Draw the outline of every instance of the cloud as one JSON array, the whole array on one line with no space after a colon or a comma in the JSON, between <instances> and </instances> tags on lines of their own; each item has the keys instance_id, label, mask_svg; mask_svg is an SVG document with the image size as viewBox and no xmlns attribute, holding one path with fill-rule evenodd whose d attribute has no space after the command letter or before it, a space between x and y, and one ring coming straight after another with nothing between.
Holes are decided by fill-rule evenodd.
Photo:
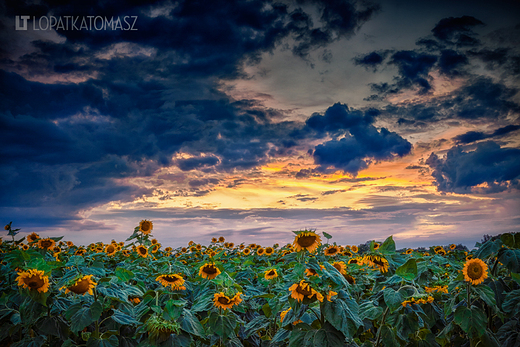
<instances>
[{"instance_id":1,"label":"cloud","mask_svg":"<svg viewBox=\"0 0 520 347\"><path fill-rule=\"evenodd\" d=\"M481 140L490 138L506 136L510 133L520 129L520 125L510 125L497 129L491 133L486 133L478 131L470 131L463 134L458 135L453 138L453 141L457 144L467 144Z\"/></svg>"},{"instance_id":2,"label":"cloud","mask_svg":"<svg viewBox=\"0 0 520 347\"><path fill-rule=\"evenodd\" d=\"M395 132L391 132L385 128L378 130L371 124L376 113L369 111L364 114L355 110L349 110L347 105L338 103L328 108L323 116L316 114L309 118L306 123L308 127L320 133L327 132L333 136L344 135L342 139L334 139L316 146L313 153L314 161L318 166L317 170L323 172L338 169L356 176L359 171L367 168L372 161L390 160L398 156L401 157L410 153L412 147L411 143L404 139Z\"/></svg>"},{"instance_id":3,"label":"cloud","mask_svg":"<svg viewBox=\"0 0 520 347\"><path fill-rule=\"evenodd\" d=\"M485 24L472 16L463 16L461 17L450 17L440 20L432 30L434 37L445 43L461 46L472 46L477 45L479 41L473 37L471 28L478 26L482 26Z\"/></svg>"},{"instance_id":4,"label":"cloud","mask_svg":"<svg viewBox=\"0 0 520 347\"><path fill-rule=\"evenodd\" d=\"M425 163L433 169L432 173L438 190L442 192L452 192L464 194L475 192L491 193L503 191L512 188L519 188L520 168L520 149L514 148L503 148L495 142L490 141L478 143L474 151L469 151L461 146L457 146L450 149L445 158L439 158L436 154L432 153Z\"/></svg>"},{"instance_id":5,"label":"cloud","mask_svg":"<svg viewBox=\"0 0 520 347\"><path fill-rule=\"evenodd\" d=\"M383 51L375 52L375 51L365 55L360 55L354 58L353 60L356 65L360 65L363 66L368 69L372 69L374 72L377 71L377 67L381 65L388 53L388 51Z\"/></svg>"}]
</instances>

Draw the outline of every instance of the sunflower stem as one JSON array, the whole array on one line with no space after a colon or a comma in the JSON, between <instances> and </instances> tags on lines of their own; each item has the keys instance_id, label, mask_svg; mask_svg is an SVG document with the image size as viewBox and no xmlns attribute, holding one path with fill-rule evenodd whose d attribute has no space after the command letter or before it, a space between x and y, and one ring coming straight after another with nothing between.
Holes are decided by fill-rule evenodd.
<instances>
[{"instance_id":1,"label":"sunflower stem","mask_svg":"<svg viewBox=\"0 0 520 347\"><path fill-rule=\"evenodd\" d=\"M389 307L387 307L383 315L381 323L377 332L375 347L377 347L379 346L379 342L381 333L381 329L385 321L388 311L389 311Z\"/></svg>"}]
</instances>

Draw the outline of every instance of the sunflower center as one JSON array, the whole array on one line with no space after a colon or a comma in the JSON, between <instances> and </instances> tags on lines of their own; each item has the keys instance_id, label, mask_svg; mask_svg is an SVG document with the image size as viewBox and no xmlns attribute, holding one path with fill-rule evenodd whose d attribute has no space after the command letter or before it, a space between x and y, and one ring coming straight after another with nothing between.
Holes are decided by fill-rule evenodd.
<instances>
[{"instance_id":1,"label":"sunflower center","mask_svg":"<svg viewBox=\"0 0 520 347\"><path fill-rule=\"evenodd\" d=\"M110 253L114 252L115 250L114 246L108 246L107 248L107 252Z\"/></svg>"},{"instance_id":2,"label":"sunflower center","mask_svg":"<svg viewBox=\"0 0 520 347\"><path fill-rule=\"evenodd\" d=\"M146 252L148 251L144 248L138 248L139 253L144 254L148 253Z\"/></svg>"},{"instance_id":3,"label":"sunflower center","mask_svg":"<svg viewBox=\"0 0 520 347\"><path fill-rule=\"evenodd\" d=\"M208 266L206 266L203 271L208 274L215 274L217 271L217 269L212 265Z\"/></svg>"},{"instance_id":4,"label":"sunflower center","mask_svg":"<svg viewBox=\"0 0 520 347\"><path fill-rule=\"evenodd\" d=\"M85 279L81 279L83 280L80 280L74 285L68 288L71 292L73 292L77 294L83 294L87 292L89 288L89 281Z\"/></svg>"},{"instance_id":5,"label":"sunflower center","mask_svg":"<svg viewBox=\"0 0 520 347\"><path fill-rule=\"evenodd\" d=\"M297 292L305 296L310 296L312 293L312 291L308 289L307 288L309 287L304 288L303 289L301 285L298 285L298 287L296 289Z\"/></svg>"},{"instance_id":6,"label":"sunflower center","mask_svg":"<svg viewBox=\"0 0 520 347\"><path fill-rule=\"evenodd\" d=\"M52 242L50 241L42 241L41 244L42 247L47 248L51 247L52 246Z\"/></svg>"},{"instance_id":7,"label":"sunflower center","mask_svg":"<svg viewBox=\"0 0 520 347\"><path fill-rule=\"evenodd\" d=\"M231 301L228 297L224 296L222 298L222 296L218 298L218 302L224 305L228 305Z\"/></svg>"},{"instance_id":8,"label":"sunflower center","mask_svg":"<svg viewBox=\"0 0 520 347\"><path fill-rule=\"evenodd\" d=\"M142 223L141 228L144 231L149 231L150 229L150 222L146 221Z\"/></svg>"},{"instance_id":9,"label":"sunflower center","mask_svg":"<svg viewBox=\"0 0 520 347\"><path fill-rule=\"evenodd\" d=\"M182 279L177 276L173 276L167 275L168 276L163 276L163 280L165 280L167 282L173 283L177 282L181 280Z\"/></svg>"},{"instance_id":10,"label":"sunflower center","mask_svg":"<svg viewBox=\"0 0 520 347\"><path fill-rule=\"evenodd\" d=\"M334 264L333 266L339 271L341 272L342 268L340 264Z\"/></svg>"},{"instance_id":11,"label":"sunflower center","mask_svg":"<svg viewBox=\"0 0 520 347\"><path fill-rule=\"evenodd\" d=\"M472 263L474 264L470 264L468 268L468 275L473 281L482 277L483 271L482 267L477 263Z\"/></svg>"},{"instance_id":12,"label":"sunflower center","mask_svg":"<svg viewBox=\"0 0 520 347\"><path fill-rule=\"evenodd\" d=\"M301 247L309 247L314 244L316 240L316 236L310 235L308 236L304 236L299 238L297 242Z\"/></svg>"},{"instance_id":13,"label":"sunflower center","mask_svg":"<svg viewBox=\"0 0 520 347\"><path fill-rule=\"evenodd\" d=\"M44 281L38 276L33 276L26 278L24 281L27 286L31 289L36 289L41 287L44 285Z\"/></svg>"},{"instance_id":14,"label":"sunflower center","mask_svg":"<svg viewBox=\"0 0 520 347\"><path fill-rule=\"evenodd\" d=\"M275 274L274 270L272 270L267 274L270 276L276 275Z\"/></svg>"}]
</instances>

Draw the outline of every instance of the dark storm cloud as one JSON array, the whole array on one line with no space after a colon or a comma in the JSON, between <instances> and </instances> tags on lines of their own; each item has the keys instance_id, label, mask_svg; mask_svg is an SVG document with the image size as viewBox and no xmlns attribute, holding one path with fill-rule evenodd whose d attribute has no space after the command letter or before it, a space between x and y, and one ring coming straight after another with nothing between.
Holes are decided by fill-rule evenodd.
<instances>
[{"instance_id":1,"label":"dark storm cloud","mask_svg":"<svg viewBox=\"0 0 520 347\"><path fill-rule=\"evenodd\" d=\"M382 51L380 52L372 52L368 54L355 57L353 60L356 65L360 65L365 67L368 69L372 69L374 72L377 71L378 66L380 66L387 55L389 53L386 51Z\"/></svg>"},{"instance_id":2,"label":"dark storm cloud","mask_svg":"<svg viewBox=\"0 0 520 347\"><path fill-rule=\"evenodd\" d=\"M467 144L481 140L496 137L506 136L510 133L520 129L520 125L509 125L498 129L491 133L487 133L476 131L472 131L462 134L455 136L453 139L456 144Z\"/></svg>"},{"instance_id":3,"label":"dark storm cloud","mask_svg":"<svg viewBox=\"0 0 520 347\"><path fill-rule=\"evenodd\" d=\"M432 30L433 35L438 39L445 43L461 46L472 46L478 44L478 40L473 37L472 28L478 26L482 26L485 24L474 17L468 16L463 16L461 17L453 17L445 18L438 22Z\"/></svg>"},{"instance_id":4,"label":"dark storm cloud","mask_svg":"<svg viewBox=\"0 0 520 347\"><path fill-rule=\"evenodd\" d=\"M463 146L456 146L449 150L445 158L439 158L436 154L432 153L425 163L433 170L432 175L435 179L435 184L440 192L470 193L476 191L487 193L499 192L514 187L519 188L520 168L520 149L514 148L504 148L495 142L491 141L481 143L477 144L476 149L472 151L465 150ZM482 184L487 184L485 188L476 187Z\"/></svg>"},{"instance_id":5,"label":"dark storm cloud","mask_svg":"<svg viewBox=\"0 0 520 347\"><path fill-rule=\"evenodd\" d=\"M19 57L10 55L20 32L1 30L0 41L11 45L2 50L0 77L0 123L6 135L2 139L1 187L0 206L59 206L71 218L78 210L115 200L128 201L150 192L131 185L124 179L150 176L160 168L172 164L184 171L194 170L227 172L257 167L280 155L290 155L298 143L319 135L294 122L272 122L277 113L249 100L231 101L228 96L218 91L220 80L244 75L243 62L256 63L263 53L272 51L282 43L291 44L294 54L306 59L309 52L342 38L351 36L378 10L378 6L367 3L357 4L346 1L308 1L303 10L300 4L286 5L265 1L225 1L209 2L185 1L172 6L168 1L65 3L42 1L37 5L22 1L2 3L2 14L11 17L22 14L38 17L51 14L57 16L138 16L136 31L106 30L97 31L57 30L63 41L53 42L40 39L32 42L32 51ZM193 155L188 159L171 160L180 151ZM217 183L192 180L188 185L194 187ZM62 80L79 79L79 83L52 83L55 77ZM50 81L45 83L29 81L28 76ZM319 20L311 20L310 12L319 14ZM198 190L193 194L204 195L209 190ZM1 17L2 25L6 26L6 17Z\"/></svg>"},{"instance_id":6,"label":"dark storm cloud","mask_svg":"<svg viewBox=\"0 0 520 347\"><path fill-rule=\"evenodd\" d=\"M338 169L356 176L360 170L366 169L372 161L390 160L397 156L401 157L410 153L412 145L396 133L383 128L377 130L372 124L379 112L374 110L369 110L364 113L356 110L350 110L347 105L337 103L327 109L323 116L315 114L307 120L306 126L319 134L326 133L334 137L345 134L344 138L328 141L315 147L313 154L315 164L319 165L317 170L323 172Z\"/></svg>"}]
</instances>

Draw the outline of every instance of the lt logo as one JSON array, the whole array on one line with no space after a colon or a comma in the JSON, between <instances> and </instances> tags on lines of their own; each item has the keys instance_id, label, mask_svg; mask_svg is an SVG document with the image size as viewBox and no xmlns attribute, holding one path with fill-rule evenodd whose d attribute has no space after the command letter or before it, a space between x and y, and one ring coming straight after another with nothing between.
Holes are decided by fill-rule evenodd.
<instances>
[{"instance_id":1,"label":"lt logo","mask_svg":"<svg viewBox=\"0 0 520 347\"><path fill-rule=\"evenodd\" d=\"M15 29L18 30L27 30L27 26L28 20L30 17L31 16L15 16Z\"/></svg>"}]
</instances>

